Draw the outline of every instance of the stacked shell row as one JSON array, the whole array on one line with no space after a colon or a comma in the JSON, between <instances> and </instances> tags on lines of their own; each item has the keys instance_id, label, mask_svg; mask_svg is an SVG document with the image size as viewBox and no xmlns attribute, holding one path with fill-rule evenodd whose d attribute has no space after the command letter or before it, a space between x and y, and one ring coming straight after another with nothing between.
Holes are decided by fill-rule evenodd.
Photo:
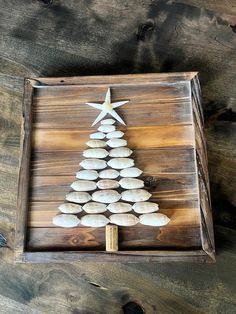
<instances>
[{"instance_id":1,"label":"stacked shell row","mask_svg":"<svg viewBox=\"0 0 236 314\"><path fill-rule=\"evenodd\" d=\"M96 133L90 134L90 140L86 143L88 147L83 153L85 159L79 164L83 169L77 172L76 176L77 180L70 185L73 191L66 195L66 202L60 205L59 209L62 214L56 216L52 219L54 224L62 227L74 227L80 224L84 226L93 227L103 227L109 223L112 223L121 226L132 226L140 223L144 225L157 226L161 226L169 223L169 219L165 214L155 213L158 209L158 205L148 201L151 196L149 192L144 189L144 181L138 178L143 172L134 165L134 160L130 157L132 150L127 147L127 141L121 137L125 134L115 128L113 119L107 119L102 121ZM86 213L80 220L76 215L80 213ZM136 215L129 213L134 212Z\"/></svg>"}]
</instances>

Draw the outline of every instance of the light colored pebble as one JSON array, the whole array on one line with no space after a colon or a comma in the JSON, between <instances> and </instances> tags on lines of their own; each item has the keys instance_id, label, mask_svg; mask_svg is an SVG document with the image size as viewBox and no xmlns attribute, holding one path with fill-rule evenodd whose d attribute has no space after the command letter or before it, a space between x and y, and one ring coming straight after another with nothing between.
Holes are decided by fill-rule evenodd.
<instances>
[{"instance_id":1,"label":"light colored pebble","mask_svg":"<svg viewBox=\"0 0 236 314\"><path fill-rule=\"evenodd\" d=\"M119 201L119 200L121 197L121 196L117 191L113 190L100 190L102 191L97 191L92 194L92 200L96 202L105 203L113 203Z\"/></svg>"},{"instance_id":2,"label":"light colored pebble","mask_svg":"<svg viewBox=\"0 0 236 314\"><path fill-rule=\"evenodd\" d=\"M71 185L72 189L76 191L92 191L96 189L97 187L95 182L87 180L76 180L78 181L74 181Z\"/></svg>"},{"instance_id":3,"label":"light colored pebble","mask_svg":"<svg viewBox=\"0 0 236 314\"><path fill-rule=\"evenodd\" d=\"M113 213L124 213L132 211L132 205L131 205L127 203L121 202L117 202L115 203L109 204L107 207L108 210Z\"/></svg>"},{"instance_id":4,"label":"light colored pebble","mask_svg":"<svg viewBox=\"0 0 236 314\"><path fill-rule=\"evenodd\" d=\"M133 151L131 150L127 147L120 147L112 149L111 149L109 153L109 156L112 157L129 157L132 153Z\"/></svg>"},{"instance_id":5,"label":"light colored pebble","mask_svg":"<svg viewBox=\"0 0 236 314\"><path fill-rule=\"evenodd\" d=\"M99 173L99 177L103 179L114 179L118 177L119 176L119 172L117 170L111 169L105 169L107 170L103 170Z\"/></svg>"},{"instance_id":6,"label":"light colored pebble","mask_svg":"<svg viewBox=\"0 0 236 314\"><path fill-rule=\"evenodd\" d=\"M144 214L139 216L140 222L140 223L144 225L155 226L163 226L169 223L170 221L170 220L166 215L159 213L147 213L149 214Z\"/></svg>"},{"instance_id":7,"label":"light colored pebble","mask_svg":"<svg viewBox=\"0 0 236 314\"><path fill-rule=\"evenodd\" d=\"M141 175L142 173L143 172L139 169L135 167L131 167L133 168L122 169L120 172L120 176L125 177L137 177Z\"/></svg>"},{"instance_id":8,"label":"light colored pebble","mask_svg":"<svg viewBox=\"0 0 236 314\"><path fill-rule=\"evenodd\" d=\"M87 158L105 158L109 155L108 151L102 148L90 148L92 149L88 149L83 152L83 156Z\"/></svg>"},{"instance_id":9,"label":"light colored pebble","mask_svg":"<svg viewBox=\"0 0 236 314\"><path fill-rule=\"evenodd\" d=\"M119 138L123 137L124 133L122 131L118 130L111 132L107 134L106 133L106 138L111 139L115 138Z\"/></svg>"},{"instance_id":10,"label":"light colored pebble","mask_svg":"<svg viewBox=\"0 0 236 314\"><path fill-rule=\"evenodd\" d=\"M100 140L105 138L106 136L104 133L100 132L96 132L91 134L90 135L90 139L100 139Z\"/></svg>"},{"instance_id":11,"label":"light colored pebble","mask_svg":"<svg viewBox=\"0 0 236 314\"><path fill-rule=\"evenodd\" d=\"M119 226L131 226L136 225L139 221L139 219L135 216L131 214L114 214L109 217L111 223L115 224Z\"/></svg>"},{"instance_id":12,"label":"light colored pebble","mask_svg":"<svg viewBox=\"0 0 236 314\"><path fill-rule=\"evenodd\" d=\"M90 140L86 143L87 145L88 146L92 148L102 148L107 146L107 143L105 141L99 140Z\"/></svg>"},{"instance_id":13,"label":"light colored pebble","mask_svg":"<svg viewBox=\"0 0 236 314\"><path fill-rule=\"evenodd\" d=\"M86 215L81 218L81 224L88 227L103 227L109 223L110 222L108 218L107 219L104 215L96 214L89 214L91 215Z\"/></svg>"},{"instance_id":14,"label":"light colored pebble","mask_svg":"<svg viewBox=\"0 0 236 314\"><path fill-rule=\"evenodd\" d=\"M79 165L85 169L89 170L94 169L102 169L106 168L107 164L106 165L106 161L97 159L86 159L84 160L80 163L81 164Z\"/></svg>"},{"instance_id":15,"label":"light colored pebble","mask_svg":"<svg viewBox=\"0 0 236 314\"><path fill-rule=\"evenodd\" d=\"M99 125L98 131L105 133L107 133L115 131L116 129L114 125L101 125L100 127Z\"/></svg>"},{"instance_id":16,"label":"light colored pebble","mask_svg":"<svg viewBox=\"0 0 236 314\"><path fill-rule=\"evenodd\" d=\"M78 204L71 203L67 202L69 203L64 203L59 206L58 208L62 213L69 214L76 214L81 212L82 211L82 207Z\"/></svg>"},{"instance_id":17,"label":"light colored pebble","mask_svg":"<svg viewBox=\"0 0 236 314\"><path fill-rule=\"evenodd\" d=\"M133 208L135 212L140 214L151 213L159 210L159 208L158 204L150 202L138 202L133 205Z\"/></svg>"},{"instance_id":18,"label":"light colored pebble","mask_svg":"<svg viewBox=\"0 0 236 314\"><path fill-rule=\"evenodd\" d=\"M81 170L76 173L76 178L80 179L91 180L96 180L98 177L98 172L95 170Z\"/></svg>"},{"instance_id":19,"label":"light colored pebble","mask_svg":"<svg viewBox=\"0 0 236 314\"><path fill-rule=\"evenodd\" d=\"M126 146L127 145L127 141L123 139L116 138L112 138L114 139L111 139L106 142L109 147L113 148Z\"/></svg>"},{"instance_id":20,"label":"light colored pebble","mask_svg":"<svg viewBox=\"0 0 236 314\"><path fill-rule=\"evenodd\" d=\"M66 200L70 202L79 203L86 203L91 200L91 195L90 197L89 193L85 192L70 192L70 193L66 195Z\"/></svg>"},{"instance_id":21,"label":"light colored pebble","mask_svg":"<svg viewBox=\"0 0 236 314\"><path fill-rule=\"evenodd\" d=\"M144 186L144 181L139 179L133 178L122 178L119 182L120 186L125 189L136 189L143 188Z\"/></svg>"},{"instance_id":22,"label":"light colored pebble","mask_svg":"<svg viewBox=\"0 0 236 314\"><path fill-rule=\"evenodd\" d=\"M132 202L140 202L148 200L152 195L147 191L143 189L135 189L131 190L123 191L121 194L122 200Z\"/></svg>"},{"instance_id":23,"label":"light colored pebble","mask_svg":"<svg viewBox=\"0 0 236 314\"><path fill-rule=\"evenodd\" d=\"M113 180L109 179L101 179L103 180L99 180L97 183L97 187L100 189L115 189L119 187L119 185L118 181Z\"/></svg>"},{"instance_id":24,"label":"light colored pebble","mask_svg":"<svg viewBox=\"0 0 236 314\"><path fill-rule=\"evenodd\" d=\"M106 205L101 203L93 202L88 202L90 203L86 203L83 207L83 210L87 213L95 214L102 213L106 211L107 211Z\"/></svg>"},{"instance_id":25,"label":"light colored pebble","mask_svg":"<svg viewBox=\"0 0 236 314\"><path fill-rule=\"evenodd\" d=\"M63 227L68 228L77 226L80 222L80 221L77 217L77 216L69 214L62 214L55 216L52 221L54 225L56 225L60 227Z\"/></svg>"},{"instance_id":26,"label":"light colored pebble","mask_svg":"<svg viewBox=\"0 0 236 314\"><path fill-rule=\"evenodd\" d=\"M134 165L134 160L130 158L113 158L111 159L107 162L108 166L112 167L110 168L118 169L122 169L126 168L131 167Z\"/></svg>"},{"instance_id":27,"label":"light colored pebble","mask_svg":"<svg viewBox=\"0 0 236 314\"><path fill-rule=\"evenodd\" d=\"M111 125L115 123L116 121L113 119L105 119L101 121L101 125Z\"/></svg>"}]
</instances>

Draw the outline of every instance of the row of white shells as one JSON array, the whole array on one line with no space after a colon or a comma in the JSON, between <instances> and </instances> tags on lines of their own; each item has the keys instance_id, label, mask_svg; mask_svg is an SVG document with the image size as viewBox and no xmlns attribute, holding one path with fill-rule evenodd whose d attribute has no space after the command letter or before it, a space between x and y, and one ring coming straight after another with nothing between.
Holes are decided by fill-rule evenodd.
<instances>
[{"instance_id":1,"label":"row of white shells","mask_svg":"<svg viewBox=\"0 0 236 314\"><path fill-rule=\"evenodd\" d=\"M120 172L114 169L109 169L103 170L100 172L99 173L95 170L81 170L76 173L76 177L79 179L86 180L96 180L97 178L106 179L114 179L118 177L118 176L125 177L129 177L134 178L140 176L142 173L143 172L139 169L135 167L129 167L131 168L126 168L121 170Z\"/></svg>"},{"instance_id":2,"label":"row of white shells","mask_svg":"<svg viewBox=\"0 0 236 314\"><path fill-rule=\"evenodd\" d=\"M117 147L119 148L114 148L112 149L108 152L106 149L102 148L92 148L88 149L83 152L83 156L87 158L98 158L98 159L102 158L106 158L107 156L112 157L128 157L132 154L132 150L131 150L127 147Z\"/></svg>"},{"instance_id":3,"label":"row of white shells","mask_svg":"<svg viewBox=\"0 0 236 314\"><path fill-rule=\"evenodd\" d=\"M133 226L139 223L144 225L153 226L163 226L167 224L170 220L166 215L159 213L147 213L149 214L144 214L137 217L132 214L113 214L108 218L103 215L99 214L85 215L80 220L77 216L69 214L69 215L64 214L58 215L53 218L53 223L58 226L63 227L74 227L81 223L83 226L92 227L103 227L110 223L115 224L119 226Z\"/></svg>"},{"instance_id":4,"label":"row of white shells","mask_svg":"<svg viewBox=\"0 0 236 314\"><path fill-rule=\"evenodd\" d=\"M122 179L118 181L110 179L102 179L97 182L86 180L78 180L72 183L71 186L73 190L81 192L86 191L92 191L98 189L96 188L103 189L115 189L119 187L119 186L125 189L136 189L143 188L144 186L144 181L139 179L133 178L122 178Z\"/></svg>"},{"instance_id":5,"label":"row of white shells","mask_svg":"<svg viewBox=\"0 0 236 314\"><path fill-rule=\"evenodd\" d=\"M64 203L62 204L58 207L60 211L61 212L65 214L77 214L83 211L84 211L89 214L97 214L106 212L108 210L113 213L125 213L129 212L133 210L138 214L151 213L159 210L158 204L150 202L137 202L132 206L131 204L122 202L118 202L109 204L108 206L105 204L94 202L89 202L82 206L81 205L68 202L69 203Z\"/></svg>"},{"instance_id":6,"label":"row of white shells","mask_svg":"<svg viewBox=\"0 0 236 314\"><path fill-rule=\"evenodd\" d=\"M122 169L129 168L134 166L134 160L130 158L114 158L110 159L107 163L105 160L95 159L97 158L93 158L89 159L84 159L80 164L81 167L87 170L95 170L104 169L108 166L114 169Z\"/></svg>"},{"instance_id":7,"label":"row of white shells","mask_svg":"<svg viewBox=\"0 0 236 314\"><path fill-rule=\"evenodd\" d=\"M97 132L93 133L90 135L90 139L99 140L107 138L108 139L116 138L120 138L123 137L124 133L122 131L118 130L115 130L111 132L106 134L102 132Z\"/></svg>"},{"instance_id":8,"label":"row of white shells","mask_svg":"<svg viewBox=\"0 0 236 314\"><path fill-rule=\"evenodd\" d=\"M92 148L103 148L107 146L112 147L110 148L115 148L122 147L127 145L127 141L123 139L119 138L112 138L107 141L103 141L98 139L93 139L89 140L86 144L88 144L86 145Z\"/></svg>"},{"instance_id":9,"label":"row of white shells","mask_svg":"<svg viewBox=\"0 0 236 314\"><path fill-rule=\"evenodd\" d=\"M126 190L120 193L119 193L115 190L103 190L95 191L91 196L89 193L85 192L71 192L65 196L67 201L81 204L86 203L92 200L96 202L108 204L117 202L121 199L128 202L143 202L148 200L151 196L151 194L147 191L143 189L134 189L130 190Z\"/></svg>"}]
</instances>

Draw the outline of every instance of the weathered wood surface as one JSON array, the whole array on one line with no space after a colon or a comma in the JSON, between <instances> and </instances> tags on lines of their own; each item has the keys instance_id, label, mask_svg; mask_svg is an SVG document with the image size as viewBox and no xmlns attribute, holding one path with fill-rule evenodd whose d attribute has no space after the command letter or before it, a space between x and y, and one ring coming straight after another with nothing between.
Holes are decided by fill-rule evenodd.
<instances>
[{"instance_id":1,"label":"weathered wood surface","mask_svg":"<svg viewBox=\"0 0 236 314\"><path fill-rule=\"evenodd\" d=\"M195 150L195 132L193 122L193 107L201 108L192 104L193 92L196 102L200 104L198 80L191 88L190 83L185 77L196 77L196 73L165 74L154 74L121 76L115 77L110 76L102 77L77 77L69 79L69 87L67 78L59 78L60 83L58 86L58 79L32 79L30 85L34 86L33 104L32 149L32 166L29 198L32 202L29 208L26 250L60 250L67 249L90 250L104 250L105 244L105 236L101 237L103 231L105 235L105 229L90 231L79 226L72 233L72 237L77 237L76 246L71 240L70 231L61 233L52 223L52 219L58 212L58 204L64 201L65 197L71 190L70 185L75 179L75 170L80 169L81 153L91 133L91 124L97 112L86 106L84 102L102 100L104 93L108 87L107 82L112 82L112 100L129 99L129 105L122 110L122 115L128 125L122 128L129 147L134 150L143 162L140 166L139 159L133 156L136 166L143 170L142 178L144 179L146 187L152 195L151 201L164 201L164 207L160 211L171 218L171 223L157 230L137 224L137 228L119 228L120 249L128 251L136 249L151 250L159 247L176 249L185 248L201 248L201 241L200 232L206 238L200 229L200 208ZM69 152L78 157L72 159L78 168L63 175L57 171L61 164L67 166L64 162L64 156L70 157ZM41 171L41 165L45 164L44 155L50 164L54 165L54 172L48 174L46 168L41 176L37 174ZM173 206L175 201L181 201L184 205L181 211ZM200 128L203 123L201 113L197 112L196 117L200 120ZM165 174L167 159L172 168ZM207 226L207 222L203 216L202 230ZM204 152L198 151L206 164ZM187 208L190 202L195 203L195 207ZM200 137L198 146L202 149L202 141ZM207 204L201 203L203 212ZM99 84L103 79L103 85ZM177 119L173 117L177 113ZM57 164L53 163L56 158ZM83 82L82 87L78 85ZM78 218L84 216L79 214Z\"/></svg>"},{"instance_id":2,"label":"weathered wood surface","mask_svg":"<svg viewBox=\"0 0 236 314\"><path fill-rule=\"evenodd\" d=\"M135 265L108 264L78 263L71 265L12 265L12 258L19 152L20 123L23 77L59 75L80 75L196 70L200 72L200 78L203 91L203 101L207 127L207 141L214 215L218 223L235 228L235 217L236 159L235 144L236 138L235 113L236 83L234 69L236 65L235 49L236 45L235 25L236 21L236 9L233 0L227 1L180 0L176 1L131 1L127 2L93 1L55 1L50 7L39 1L0 1L1 13L1 31L0 84L1 106L0 169L1 173L0 186L0 232L4 234L8 241L8 246L0 249L0 312L4 313L80 313L120 313L122 306L131 301L136 301L145 309L146 313L200 313L235 313L235 275L236 236L234 231L220 227L216 227L217 263L213 265L180 264L172 265L139 264Z\"/></svg>"}]
</instances>

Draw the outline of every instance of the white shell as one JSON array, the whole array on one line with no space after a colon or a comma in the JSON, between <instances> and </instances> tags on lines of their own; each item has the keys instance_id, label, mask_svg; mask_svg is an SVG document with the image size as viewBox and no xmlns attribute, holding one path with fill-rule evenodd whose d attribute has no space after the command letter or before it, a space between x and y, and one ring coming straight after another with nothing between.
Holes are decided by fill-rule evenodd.
<instances>
[{"instance_id":1,"label":"white shell","mask_svg":"<svg viewBox=\"0 0 236 314\"><path fill-rule=\"evenodd\" d=\"M150 202L138 202L133 205L133 208L135 212L140 214L151 213L159 210L159 208L158 204Z\"/></svg>"},{"instance_id":2,"label":"white shell","mask_svg":"<svg viewBox=\"0 0 236 314\"><path fill-rule=\"evenodd\" d=\"M120 139L114 138L112 139L111 139L106 142L108 146L112 147L113 148L126 146L127 145L127 141L123 139Z\"/></svg>"},{"instance_id":3,"label":"white shell","mask_svg":"<svg viewBox=\"0 0 236 314\"><path fill-rule=\"evenodd\" d=\"M137 177L141 175L142 173L143 172L139 169L135 167L130 168L124 169L120 171L120 176L125 177Z\"/></svg>"},{"instance_id":4,"label":"white shell","mask_svg":"<svg viewBox=\"0 0 236 314\"><path fill-rule=\"evenodd\" d=\"M101 213L105 212L107 209L105 204L94 202L88 202L90 203L86 203L83 207L83 210L87 213L95 213L93 214Z\"/></svg>"},{"instance_id":5,"label":"white shell","mask_svg":"<svg viewBox=\"0 0 236 314\"><path fill-rule=\"evenodd\" d=\"M84 168L85 169L89 169L87 170L94 169L102 169L106 168L107 164L106 165L106 161L97 159L87 159L83 160L80 164L80 166Z\"/></svg>"},{"instance_id":6,"label":"white shell","mask_svg":"<svg viewBox=\"0 0 236 314\"><path fill-rule=\"evenodd\" d=\"M52 221L53 223L54 224L61 227L73 227L77 226L80 222L80 220L76 217L78 216L67 214L61 214L56 216L54 216Z\"/></svg>"},{"instance_id":7,"label":"white shell","mask_svg":"<svg viewBox=\"0 0 236 314\"><path fill-rule=\"evenodd\" d=\"M86 215L81 218L81 224L88 227L103 227L109 223L109 219L102 215L96 214L92 214L90 215Z\"/></svg>"},{"instance_id":8,"label":"white shell","mask_svg":"<svg viewBox=\"0 0 236 314\"><path fill-rule=\"evenodd\" d=\"M100 189L115 189L119 187L119 182L114 180L108 179L101 179L103 180L99 180L97 183L97 187Z\"/></svg>"},{"instance_id":9,"label":"white shell","mask_svg":"<svg viewBox=\"0 0 236 314\"><path fill-rule=\"evenodd\" d=\"M134 160L129 158L114 158L110 159L107 163L111 168L118 169L122 169L126 168L131 167L134 165Z\"/></svg>"},{"instance_id":10,"label":"white shell","mask_svg":"<svg viewBox=\"0 0 236 314\"><path fill-rule=\"evenodd\" d=\"M92 149L88 149L83 152L83 156L87 158L105 158L109 155L108 151L104 150L106 149L100 148L90 148Z\"/></svg>"},{"instance_id":11,"label":"white shell","mask_svg":"<svg viewBox=\"0 0 236 314\"><path fill-rule=\"evenodd\" d=\"M129 157L132 153L133 151L131 150L127 147L120 147L112 149L111 149L109 153L109 156L112 157Z\"/></svg>"},{"instance_id":12,"label":"white shell","mask_svg":"<svg viewBox=\"0 0 236 314\"><path fill-rule=\"evenodd\" d=\"M111 132L107 134L106 133L106 137L109 139L116 138L121 138L124 134L122 131L118 130Z\"/></svg>"},{"instance_id":13,"label":"white shell","mask_svg":"<svg viewBox=\"0 0 236 314\"><path fill-rule=\"evenodd\" d=\"M140 218L140 223L144 225L155 226L163 226L169 223L170 219L165 215L160 213L148 213L150 214L146 214L140 215L139 220Z\"/></svg>"},{"instance_id":14,"label":"white shell","mask_svg":"<svg viewBox=\"0 0 236 314\"><path fill-rule=\"evenodd\" d=\"M90 139L103 139L107 136L103 133L101 132L96 132L91 134L90 135Z\"/></svg>"},{"instance_id":15,"label":"white shell","mask_svg":"<svg viewBox=\"0 0 236 314\"><path fill-rule=\"evenodd\" d=\"M122 200L132 202L140 202L148 200L152 195L147 191L142 189L134 189L132 190L128 190L121 193L121 196Z\"/></svg>"},{"instance_id":16,"label":"white shell","mask_svg":"<svg viewBox=\"0 0 236 314\"><path fill-rule=\"evenodd\" d=\"M107 169L105 170L104 170L99 173L99 177L103 179L114 179L118 177L119 176L119 172L117 170L111 169Z\"/></svg>"},{"instance_id":17,"label":"white shell","mask_svg":"<svg viewBox=\"0 0 236 314\"><path fill-rule=\"evenodd\" d=\"M101 125L100 127L99 125L98 131L105 133L107 133L115 131L116 129L114 125Z\"/></svg>"},{"instance_id":18,"label":"white shell","mask_svg":"<svg viewBox=\"0 0 236 314\"><path fill-rule=\"evenodd\" d=\"M136 225L139 221L139 219L135 216L131 214L114 214L109 217L111 223L121 226L131 226Z\"/></svg>"},{"instance_id":19,"label":"white shell","mask_svg":"<svg viewBox=\"0 0 236 314\"><path fill-rule=\"evenodd\" d=\"M76 180L78 181L74 181L71 185L72 189L76 191L92 191L96 189L97 187L95 182L87 180Z\"/></svg>"},{"instance_id":20,"label":"white shell","mask_svg":"<svg viewBox=\"0 0 236 314\"><path fill-rule=\"evenodd\" d=\"M144 186L144 181L139 179L133 178L122 178L119 182L120 186L125 189L136 189L143 188Z\"/></svg>"},{"instance_id":21,"label":"white shell","mask_svg":"<svg viewBox=\"0 0 236 314\"><path fill-rule=\"evenodd\" d=\"M105 141L99 140L90 140L86 143L87 145L88 146L92 148L99 148L106 147L107 145Z\"/></svg>"},{"instance_id":22,"label":"white shell","mask_svg":"<svg viewBox=\"0 0 236 314\"><path fill-rule=\"evenodd\" d=\"M71 214L76 214L81 212L82 211L82 207L78 204L71 203L67 202L69 203L64 203L59 206L58 208L62 213Z\"/></svg>"},{"instance_id":23,"label":"white shell","mask_svg":"<svg viewBox=\"0 0 236 314\"><path fill-rule=\"evenodd\" d=\"M102 191L97 191L92 194L92 200L96 202L105 203L113 203L119 201L119 200L121 197L121 196L117 191L113 190L100 190Z\"/></svg>"},{"instance_id":24,"label":"white shell","mask_svg":"<svg viewBox=\"0 0 236 314\"><path fill-rule=\"evenodd\" d=\"M105 119L101 121L101 125L111 125L115 123L115 120L113 119Z\"/></svg>"},{"instance_id":25,"label":"white shell","mask_svg":"<svg viewBox=\"0 0 236 314\"><path fill-rule=\"evenodd\" d=\"M80 179L91 180L96 180L98 177L98 172L94 170L80 170L82 171L78 171L76 174L76 178Z\"/></svg>"},{"instance_id":26,"label":"white shell","mask_svg":"<svg viewBox=\"0 0 236 314\"><path fill-rule=\"evenodd\" d=\"M91 200L91 195L90 197L89 193L85 192L70 192L70 193L66 195L66 200L71 201L69 202L82 203L86 203Z\"/></svg>"},{"instance_id":27,"label":"white shell","mask_svg":"<svg viewBox=\"0 0 236 314\"><path fill-rule=\"evenodd\" d=\"M107 207L108 210L113 213L124 213L132 211L132 205L131 205L127 203L120 202L116 202L116 203L109 204Z\"/></svg>"}]
</instances>

